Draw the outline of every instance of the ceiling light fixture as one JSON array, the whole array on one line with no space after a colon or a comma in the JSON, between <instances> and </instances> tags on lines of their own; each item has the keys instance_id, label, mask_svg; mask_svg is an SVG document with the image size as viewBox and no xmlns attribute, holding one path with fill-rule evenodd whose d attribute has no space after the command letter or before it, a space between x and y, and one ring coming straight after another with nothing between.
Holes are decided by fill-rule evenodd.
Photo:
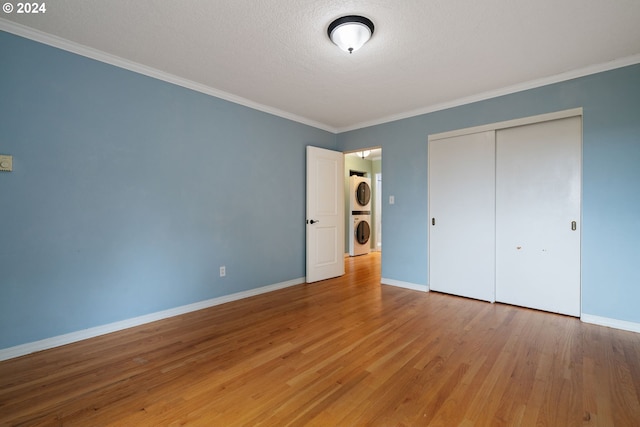
<instances>
[{"instance_id":1,"label":"ceiling light fixture","mask_svg":"<svg viewBox=\"0 0 640 427\"><path fill-rule=\"evenodd\" d=\"M372 21L364 17L356 15L351 15L338 18L331 23L328 28L328 35L332 42L346 52L352 53L364 45L371 37L374 31L374 25Z\"/></svg>"}]
</instances>

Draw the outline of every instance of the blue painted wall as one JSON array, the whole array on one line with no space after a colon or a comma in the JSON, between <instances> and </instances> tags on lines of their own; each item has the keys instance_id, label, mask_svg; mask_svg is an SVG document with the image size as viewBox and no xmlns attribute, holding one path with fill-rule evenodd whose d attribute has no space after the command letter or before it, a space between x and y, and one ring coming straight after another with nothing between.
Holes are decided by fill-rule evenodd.
<instances>
[{"instance_id":1,"label":"blue painted wall","mask_svg":"<svg viewBox=\"0 0 640 427\"><path fill-rule=\"evenodd\" d=\"M582 278L583 313L640 323L640 249L640 65L633 66L429 114L336 135L0 32L0 154L14 155L14 173L0 173L0 225L0 349L304 276L305 145L344 150L383 146L383 216L384 244L382 274L384 278L427 285L427 135L439 132L583 106L584 110L584 144ZM219 279L218 266L225 264L229 275ZM396 205L386 205L389 195L395 195Z\"/></svg>"},{"instance_id":2,"label":"blue painted wall","mask_svg":"<svg viewBox=\"0 0 640 427\"><path fill-rule=\"evenodd\" d=\"M422 285L428 284L427 219L427 138L430 134L579 107L583 107L583 210L582 233L582 312L587 314L640 323L640 126L640 64L454 108L345 133L338 135L339 148L344 151L381 145L384 155L382 170L384 179L382 224L384 245L382 260L382 277ZM388 195L395 195L395 205L388 205Z\"/></svg>"},{"instance_id":3,"label":"blue painted wall","mask_svg":"<svg viewBox=\"0 0 640 427\"><path fill-rule=\"evenodd\" d=\"M0 31L0 154L14 155L13 173L0 173L0 349L237 292L303 277L305 273L305 145L335 149L337 142L333 134L186 89L5 33ZM219 278L219 265L227 265L227 278Z\"/></svg>"}]
</instances>

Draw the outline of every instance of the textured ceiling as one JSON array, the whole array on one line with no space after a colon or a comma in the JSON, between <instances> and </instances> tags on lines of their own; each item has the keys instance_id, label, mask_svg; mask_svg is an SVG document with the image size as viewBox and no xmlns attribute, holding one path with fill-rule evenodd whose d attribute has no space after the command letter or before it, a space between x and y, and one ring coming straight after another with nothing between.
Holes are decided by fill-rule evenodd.
<instances>
[{"instance_id":1,"label":"textured ceiling","mask_svg":"<svg viewBox=\"0 0 640 427\"><path fill-rule=\"evenodd\" d=\"M33 15L0 13L1 17L30 28L211 88L224 97L334 131L339 131L388 120L467 99L613 61L640 62L640 0L374 0L197 0L179 1L157 0L57 0L48 3L45 14ZM351 55L341 51L329 41L325 31L332 20L344 14L361 14L371 19L376 25L374 36L362 49Z\"/></svg>"}]
</instances>

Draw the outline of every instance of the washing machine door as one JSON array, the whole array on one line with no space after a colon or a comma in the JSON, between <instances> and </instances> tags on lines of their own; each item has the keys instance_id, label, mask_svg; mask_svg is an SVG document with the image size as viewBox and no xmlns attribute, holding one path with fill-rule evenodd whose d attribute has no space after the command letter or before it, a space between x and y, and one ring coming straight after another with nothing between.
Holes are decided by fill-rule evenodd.
<instances>
[{"instance_id":1,"label":"washing machine door","mask_svg":"<svg viewBox=\"0 0 640 427\"><path fill-rule=\"evenodd\" d=\"M355 232L355 237L359 244L365 244L369 241L370 235L370 227L367 221L360 221L357 226Z\"/></svg>"},{"instance_id":2,"label":"washing machine door","mask_svg":"<svg viewBox=\"0 0 640 427\"><path fill-rule=\"evenodd\" d=\"M370 201L371 194L370 187L366 182L360 182L356 189L356 199L359 205L364 206L368 205Z\"/></svg>"}]
</instances>

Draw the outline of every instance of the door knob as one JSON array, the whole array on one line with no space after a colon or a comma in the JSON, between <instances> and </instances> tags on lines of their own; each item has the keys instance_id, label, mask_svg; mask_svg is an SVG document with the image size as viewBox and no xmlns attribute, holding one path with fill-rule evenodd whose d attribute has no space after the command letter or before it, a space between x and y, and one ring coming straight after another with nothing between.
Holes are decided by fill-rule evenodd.
<instances>
[{"instance_id":1,"label":"door knob","mask_svg":"<svg viewBox=\"0 0 640 427\"><path fill-rule=\"evenodd\" d=\"M311 224L318 223L321 221L317 220L313 220L313 219L307 222Z\"/></svg>"}]
</instances>

